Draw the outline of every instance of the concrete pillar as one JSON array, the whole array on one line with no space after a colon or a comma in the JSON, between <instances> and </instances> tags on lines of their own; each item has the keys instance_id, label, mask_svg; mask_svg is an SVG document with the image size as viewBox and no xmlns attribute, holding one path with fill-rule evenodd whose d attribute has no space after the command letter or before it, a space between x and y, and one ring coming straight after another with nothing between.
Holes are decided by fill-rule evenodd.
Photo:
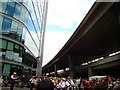
<instances>
[{"instance_id":1,"label":"concrete pillar","mask_svg":"<svg viewBox=\"0 0 120 90\"><path fill-rule=\"evenodd\" d=\"M88 77L92 76L94 74L92 69L89 67L88 70Z\"/></svg>"},{"instance_id":2,"label":"concrete pillar","mask_svg":"<svg viewBox=\"0 0 120 90\"><path fill-rule=\"evenodd\" d=\"M54 67L55 73L55 78L57 75L57 65L55 63Z\"/></svg>"},{"instance_id":3,"label":"concrete pillar","mask_svg":"<svg viewBox=\"0 0 120 90\"><path fill-rule=\"evenodd\" d=\"M66 72L65 68L64 70L63 68L64 72Z\"/></svg>"},{"instance_id":4,"label":"concrete pillar","mask_svg":"<svg viewBox=\"0 0 120 90\"><path fill-rule=\"evenodd\" d=\"M73 80L74 75L73 70L73 65L72 60L70 54L68 57L69 61L69 65L70 71L69 70L69 75Z\"/></svg>"},{"instance_id":5,"label":"concrete pillar","mask_svg":"<svg viewBox=\"0 0 120 90\"><path fill-rule=\"evenodd\" d=\"M49 75L50 77L50 73L49 71Z\"/></svg>"},{"instance_id":6,"label":"concrete pillar","mask_svg":"<svg viewBox=\"0 0 120 90\"><path fill-rule=\"evenodd\" d=\"M49 67L47 71L48 75L49 76L50 76L50 72Z\"/></svg>"},{"instance_id":7,"label":"concrete pillar","mask_svg":"<svg viewBox=\"0 0 120 90\"><path fill-rule=\"evenodd\" d=\"M42 25L40 37L39 49L38 56L39 57L37 63L37 67L36 76L39 76L40 75L41 77L42 73L42 67L43 57L44 43L45 32L46 26L47 15L48 5L48 0L47 0L43 3L46 3L44 5L44 9L42 19L43 17L42 21Z\"/></svg>"}]
</instances>

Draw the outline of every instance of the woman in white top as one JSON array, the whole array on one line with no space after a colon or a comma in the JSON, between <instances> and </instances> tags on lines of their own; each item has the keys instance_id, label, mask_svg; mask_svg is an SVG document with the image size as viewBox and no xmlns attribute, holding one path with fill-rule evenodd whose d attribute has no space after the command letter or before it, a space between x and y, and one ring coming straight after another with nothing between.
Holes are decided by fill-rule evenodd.
<instances>
[{"instance_id":1,"label":"woman in white top","mask_svg":"<svg viewBox=\"0 0 120 90\"><path fill-rule=\"evenodd\" d=\"M30 90L33 90L34 86L35 82L36 84L35 76L31 76L33 77L29 80L31 83L31 85Z\"/></svg>"}]
</instances>

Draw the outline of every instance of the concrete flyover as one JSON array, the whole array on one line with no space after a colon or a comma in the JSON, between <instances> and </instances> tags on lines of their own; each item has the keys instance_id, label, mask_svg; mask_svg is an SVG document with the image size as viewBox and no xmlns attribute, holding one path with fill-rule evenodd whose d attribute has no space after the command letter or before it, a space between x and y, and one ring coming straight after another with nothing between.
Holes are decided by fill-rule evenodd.
<instances>
[{"instance_id":1,"label":"concrete flyover","mask_svg":"<svg viewBox=\"0 0 120 90\"><path fill-rule=\"evenodd\" d=\"M42 72L45 76L46 73L52 74L50 73L53 72L55 73L52 75L56 76L58 75L57 72L58 70L62 70L64 71L61 75L65 76L69 75L73 78L74 77L84 76L88 77L89 76L98 74L99 75L103 74L107 74L109 73L105 73L109 70L113 70L113 74L112 72L109 74L114 75L115 75L115 71L120 75L118 68L120 68L120 58L112 58L115 57L120 57L119 55L120 47L120 3L118 2L95 2L94 4L85 17L76 30L71 37L63 47L53 59L42 68ZM99 64L99 62L106 62L108 63ZM102 71L105 71L102 73L98 73ZM95 63L95 67L90 65L94 65ZM107 58L111 58L110 60Z\"/></svg>"}]
</instances>

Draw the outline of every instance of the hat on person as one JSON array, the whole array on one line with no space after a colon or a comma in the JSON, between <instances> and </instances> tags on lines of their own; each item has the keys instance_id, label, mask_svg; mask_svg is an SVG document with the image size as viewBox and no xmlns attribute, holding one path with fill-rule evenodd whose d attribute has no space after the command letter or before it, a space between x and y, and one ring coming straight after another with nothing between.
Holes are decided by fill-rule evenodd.
<instances>
[{"instance_id":1,"label":"hat on person","mask_svg":"<svg viewBox=\"0 0 120 90\"><path fill-rule=\"evenodd\" d=\"M16 72L12 73L15 74L16 74Z\"/></svg>"},{"instance_id":2,"label":"hat on person","mask_svg":"<svg viewBox=\"0 0 120 90\"><path fill-rule=\"evenodd\" d=\"M33 79L35 76L32 76Z\"/></svg>"},{"instance_id":3,"label":"hat on person","mask_svg":"<svg viewBox=\"0 0 120 90\"><path fill-rule=\"evenodd\" d=\"M67 78L70 79L70 77Z\"/></svg>"},{"instance_id":4,"label":"hat on person","mask_svg":"<svg viewBox=\"0 0 120 90\"><path fill-rule=\"evenodd\" d=\"M39 79L41 76L38 76Z\"/></svg>"},{"instance_id":5,"label":"hat on person","mask_svg":"<svg viewBox=\"0 0 120 90\"><path fill-rule=\"evenodd\" d=\"M62 80L66 81L66 78L62 78Z\"/></svg>"}]
</instances>

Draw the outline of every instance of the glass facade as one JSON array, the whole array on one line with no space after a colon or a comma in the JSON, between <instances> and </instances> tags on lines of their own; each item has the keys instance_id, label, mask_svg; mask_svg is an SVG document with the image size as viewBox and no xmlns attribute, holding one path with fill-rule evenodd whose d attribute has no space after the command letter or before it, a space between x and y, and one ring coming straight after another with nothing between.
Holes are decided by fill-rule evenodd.
<instances>
[{"instance_id":1,"label":"glass facade","mask_svg":"<svg viewBox=\"0 0 120 90\"><path fill-rule=\"evenodd\" d=\"M42 24L43 18L44 6L45 2L43 1L39 2L36 0L34 2L31 0L23 2L23 0L15 0L17 1L11 0L6 0L4 1L0 0L0 6L3 6L1 7L0 8L0 46L0 57L2 57L2 63L3 61L2 67L2 71L3 75L8 76L15 70L19 69L25 71L27 67L28 71L30 71L35 70L37 66L37 61L36 57L38 56L39 51L39 47L41 40Z\"/></svg>"}]
</instances>

